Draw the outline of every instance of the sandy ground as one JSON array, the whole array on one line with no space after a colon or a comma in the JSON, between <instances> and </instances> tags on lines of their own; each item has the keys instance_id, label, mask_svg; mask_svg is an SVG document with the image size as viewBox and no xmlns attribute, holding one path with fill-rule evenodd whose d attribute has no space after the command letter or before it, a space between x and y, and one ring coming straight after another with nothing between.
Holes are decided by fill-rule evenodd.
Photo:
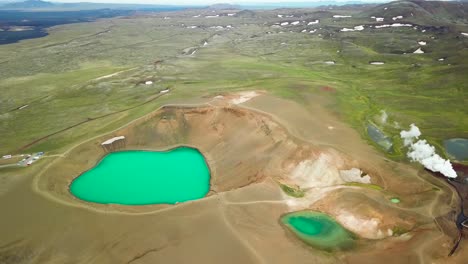
<instances>
[{"instance_id":1,"label":"sandy ground","mask_svg":"<svg viewBox=\"0 0 468 264\"><path fill-rule=\"evenodd\" d=\"M0 198L1 222L0 231L0 263L287 263L462 263L468 256L468 251L463 246L452 258L447 258L455 228L450 218L452 210L456 207L456 196L443 182L414 167L389 161L362 140L355 131L343 123L326 108L327 98L311 97L309 106L305 107L294 102L255 92L249 92L210 100L210 105L195 107L166 107L156 111L122 129L76 146L64 155L27 169L7 171L0 180L21 173ZM105 139L124 134L128 140L122 149L165 149L182 144L197 147L206 157L212 171L211 190L207 198L175 205L129 206L91 204L77 200L67 190L69 183L83 171L90 168L105 154L99 144ZM306 246L283 228L278 221L282 214L308 208L323 211L333 216L343 225L360 235L358 247L350 252L323 253ZM371 183L383 186L383 191L342 185L346 182L339 171L357 168L369 175ZM295 198L284 195L276 181L284 182L304 188L305 198ZM392 236L395 225L408 231L406 235ZM389 197L398 196L402 202L397 205L389 203Z\"/></svg>"}]
</instances>

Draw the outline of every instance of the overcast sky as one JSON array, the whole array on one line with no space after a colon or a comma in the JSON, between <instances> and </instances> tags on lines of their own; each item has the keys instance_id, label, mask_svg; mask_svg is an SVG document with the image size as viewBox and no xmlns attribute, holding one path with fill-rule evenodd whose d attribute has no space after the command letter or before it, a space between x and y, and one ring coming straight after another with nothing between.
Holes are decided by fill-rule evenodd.
<instances>
[{"instance_id":1,"label":"overcast sky","mask_svg":"<svg viewBox=\"0 0 468 264\"><path fill-rule=\"evenodd\" d=\"M260 3L279 3L277 2L286 3L291 2L300 3L315 2L319 2L319 0L244 0L234 1L212 0L48 0L54 2L86 2L109 3L126 3L147 4L182 5L202 5L218 3L242 4L246 4L253 3L251 4ZM385 0L359 0L365 2L385 2ZM333 0L336 1L351 1L349 0ZM332 0L326 0L329 1L334 1Z\"/></svg>"}]
</instances>

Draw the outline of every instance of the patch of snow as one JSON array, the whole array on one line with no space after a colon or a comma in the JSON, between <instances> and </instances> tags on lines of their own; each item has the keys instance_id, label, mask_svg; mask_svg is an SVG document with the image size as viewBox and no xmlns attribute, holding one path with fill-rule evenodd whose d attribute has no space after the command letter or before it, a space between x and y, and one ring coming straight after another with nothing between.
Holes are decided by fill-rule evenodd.
<instances>
[{"instance_id":1,"label":"patch of snow","mask_svg":"<svg viewBox=\"0 0 468 264\"><path fill-rule=\"evenodd\" d=\"M205 18L216 18L220 16L218 15L213 15L209 16L205 16Z\"/></svg>"},{"instance_id":2,"label":"patch of snow","mask_svg":"<svg viewBox=\"0 0 468 264\"><path fill-rule=\"evenodd\" d=\"M308 25L312 25L320 23L319 22L318 18L317 20L308 22L307 26Z\"/></svg>"},{"instance_id":3,"label":"patch of snow","mask_svg":"<svg viewBox=\"0 0 468 264\"><path fill-rule=\"evenodd\" d=\"M165 89L165 90L160 91L160 94L164 94L169 92L170 90L169 89Z\"/></svg>"},{"instance_id":4,"label":"patch of snow","mask_svg":"<svg viewBox=\"0 0 468 264\"><path fill-rule=\"evenodd\" d=\"M418 44L424 46L428 43L424 41L419 41Z\"/></svg>"},{"instance_id":5,"label":"patch of snow","mask_svg":"<svg viewBox=\"0 0 468 264\"><path fill-rule=\"evenodd\" d=\"M386 63L378 61L373 61L375 62L370 62L371 65L383 65Z\"/></svg>"},{"instance_id":6,"label":"patch of snow","mask_svg":"<svg viewBox=\"0 0 468 264\"><path fill-rule=\"evenodd\" d=\"M385 7L384 10L387 10L389 8Z\"/></svg>"},{"instance_id":7,"label":"patch of snow","mask_svg":"<svg viewBox=\"0 0 468 264\"><path fill-rule=\"evenodd\" d=\"M227 16L234 16L236 14L234 13L228 13Z\"/></svg>"},{"instance_id":8,"label":"patch of snow","mask_svg":"<svg viewBox=\"0 0 468 264\"><path fill-rule=\"evenodd\" d=\"M397 21L395 20L403 19L403 16L399 15L401 16L392 17L392 20Z\"/></svg>"},{"instance_id":9,"label":"patch of snow","mask_svg":"<svg viewBox=\"0 0 468 264\"><path fill-rule=\"evenodd\" d=\"M193 29L198 28L198 26L187 26L188 29Z\"/></svg>"},{"instance_id":10,"label":"patch of snow","mask_svg":"<svg viewBox=\"0 0 468 264\"><path fill-rule=\"evenodd\" d=\"M116 136L118 137L114 137L107 140L100 144L102 145L106 145L111 144L116 141L120 140L125 139L125 136Z\"/></svg>"},{"instance_id":11,"label":"patch of snow","mask_svg":"<svg viewBox=\"0 0 468 264\"><path fill-rule=\"evenodd\" d=\"M283 22L279 24L282 26L290 25L289 24L289 22Z\"/></svg>"},{"instance_id":12,"label":"patch of snow","mask_svg":"<svg viewBox=\"0 0 468 264\"><path fill-rule=\"evenodd\" d=\"M468 33L463 33L462 31L461 35L468 37Z\"/></svg>"},{"instance_id":13,"label":"patch of snow","mask_svg":"<svg viewBox=\"0 0 468 264\"><path fill-rule=\"evenodd\" d=\"M410 24L392 23L394 24L390 24L378 25L374 27L376 28L381 28L396 27L412 27L412 25Z\"/></svg>"},{"instance_id":14,"label":"patch of snow","mask_svg":"<svg viewBox=\"0 0 468 264\"><path fill-rule=\"evenodd\" d=\"M324 63L328 65L334 65L335 63L335 61L325 61Z\"/></svg>"},{"instance_id":15,"label":"patch of snow","mask_svg":"<svg viewBox=\"0 0 468 264\"><path fill-rule=\"evenodd\" d=\"M151 81L147 81L146 80L145 85L151 85L154 83Z\"/></svg>"},{"instance_id":16,"label":"patch of snow","mask_svg":"<svg viewBox=\"0 0 468 264\"><path fill-rule=\"evenodd\" d=\"M308 32L310 33L314 33L318 30L315 29L310 31Z\"/></svg>"},{"instance_id":17,"label":"patch of snow","mask_svg":"<svg viewBox=\"0 0 468 264\"><path fill-rule=\"evenodd\" d=\"M283 18L283 15L279 14L276 16L279 18Z\"/></svg>"},{"instance_id":18,"label":"patch of snow","mask_svg":"<svg viewBox=\"0 0 468 264\"><path fill-rule=\"evenodd\" d=\"M292 25L299 25L300 23L300 21L295 21L290 24Z\"/></svg>"},{"instance_id":19,"label":"patch of snow","mask_svg":"<svg viewBox=\"0 0 468 264\"><path fill-rule=\"evenodd\" d=\"M206 41L204 41L203 46L207 46L208 44L208 42Z\"/></svg>"},{"instance_id":20,"label":"patch of snow","mask_svg":"<svg viewBox=\"0 0 468 264\"><path fill-rule=\"evenodd\" d=\"M306 30L305 29L300 32L303 33L304 33L308 31Z\"/></svg>"},{"instance_id":21,"label":"patch of snow","mask_svg":"<svg viewBox=\"0 0 468 264\"><path fill-rule=\"evenodd\" d=\"M359 26L355 26L354 29L354 30L359 31L360 31L364 30L364 26L360 25Z\"/></svg>"},{"instance_id":22,"label":"patch of snow","mask_svg":"<svg viewBox=\"0 0 468 264\"><path fill-rule=\"evenodd\" d=\"M384 18L378 17L375 18L376 22L383 22L384 20Z\"/></svg>"},{"instance_id":23,"label":"patch of snow","mask_svg":"<svg viewBox=\"0 0 468 264\"><path fill-rule=\"evenodd\" d=\"M347 15L333 15L333 18L349 18L353 16Z\"/></svg>"},{"instance_id":24,"label":"patch of snow","mask_svg":"<svg viewBox=\"0 0 468 264\"><path fill-rule=\"evenodd\" d=\"M425 28L424 30L420 31L423 33L426 32Z\"/></svg>"},{"instance_id":25,"label":"patch of snow","mask_svg":"<svg viewBox=\"0 0 468 264\"><path fill-rule=\"evenodd\" d=\"M439 58L438 61L444 61L446 59L444 58Z\"/></svg>"},{"instance_id":26,"label":"patch of snow","mask_svg":"<svg viewBox=\"0 0 468 264\"><path fill-rule=\"evenodd\" d=\"M352 29L348 28L344 28L339 31L343 32L349 32L356 31L360 31L364 30L364 26L360 25L358 26L356 26Z\"/></svg>"},{"instance_id":27,"label":"patch of snow","mask_svg":"<svg viewBox=\"0 0 468 264\"><path fill-rule=\"evenodd\" d=\"M410 24L403 24L399 23L395 23L390 26L392 27L412 27L412 25Z\"/></svg>"},{"instance_id":28,"label":"patch of snow","mask_svg":"<svg viewBox=\"0 0 468 264\"><path fill-rule=\"evenodd\" d=\"M420 48L417 49L417 50L412 53L416 54L422 54L425 52Z\"/></svg>"}]
</instances>

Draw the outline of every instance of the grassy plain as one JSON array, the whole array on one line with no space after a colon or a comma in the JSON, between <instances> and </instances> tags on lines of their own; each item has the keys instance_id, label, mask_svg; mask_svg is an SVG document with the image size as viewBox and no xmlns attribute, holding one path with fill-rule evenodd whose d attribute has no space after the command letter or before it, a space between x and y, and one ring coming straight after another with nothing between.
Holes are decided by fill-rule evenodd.
<instances>
[{"instance_id":1,"label":"grassy plain","mask_svg":"<svg viewBox=\"0 0 468 264\"><path fill-rule=\"evenodd\" d=\"M445 138L466 136L468 127L466 89L466 63L468 39L460 37L458 32L442 33L434 29L422 33L422 29L432 25L418 25L416 30L411 27L374 29L369 27L377 22L354 10L335 10L329 14L351 13L353 18L334 19L329 15L308 10L292 11L297 18L279 19L276 15L277 11L260 11L253 17L192 18L205 10L100 20L91 27L86 23L54 27L48 37L0 47L0 86L2 93L0 108L2 121L0 143L4 153L23 151L22 147L37 139L83 121L138 105L165 88L172 87L171 99L219 93L224 91L260 89L307 104L304 95L315 92L325 86L332 87L331 96L337 100L329 108L349 122L366 138L366 124L384 110L389 116L388 122L380 127L395 141L395 157L402 157L397 133L411 123L417 124L429 141L439 147ZM31 150L53 151L77 141L75 137L90 136L111 128L111 123L122 124L161 105L161 100L151 104L120 113L121 118L109 118L75 128L63 138L60 134L44 141L54 141L31 146ZM318 25L305 25L272 28L275 22L321 20ZM352 28L357 25L366 25L365 31L339 32L342 27ZM412 54L421 39L429 43L423 47L425 54ZM196 54L189 56L182 51L188 47L197 48ZM385 61L384 66L369 65L369 61ZM156 83L150 86L143 85L146 79ZM117 72L122 73L106 78L98 78ZM335 61L336 65L326 65L323 61ZM27 104L26 109L11 111ZM413 18L408 18L408 22L421 22ZM223 30L217 29L212 26L223 26ZM307 32L314 29L318 30L312 34ZM193 24L198 28L186 28Z\"/></svg>"}]
</instances>

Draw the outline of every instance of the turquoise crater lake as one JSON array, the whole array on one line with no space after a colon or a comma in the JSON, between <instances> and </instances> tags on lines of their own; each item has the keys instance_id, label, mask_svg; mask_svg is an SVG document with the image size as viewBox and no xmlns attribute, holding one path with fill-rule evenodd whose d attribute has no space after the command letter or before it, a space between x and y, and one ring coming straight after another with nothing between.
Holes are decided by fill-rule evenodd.
<instances>
[{"instance_id":1,"label":"turquoise crater lake","mask_svg":"<svg viewBox=\"0 0 468 264\"><path fill-rule=\"evenodd\" d=\"M210 170L203 155L197 149L186 147L181 147L170 150L160 152L154 151L126 151L110 153L103 158L98 164L75 179L70 186L70 192L79 199L90 202L105 204L139 205L158 204L173 204L186 201L199 199L207 195L210 188Z\"/></svg>"},{"instance_id":2,"label":"turquoise crater lake","mask_svg":"<svg viewBox=\"0 0 468 264\"><path fill-rule=\"evenodd\" d=\"M344 228L329 216L323 213L314 211L301 211L284 215L281 219L281 222L299 238L306 243L316 248L327 251L342 250L350 249L354 246L356 237L354 234Z\"/></svg>"}]
</instances>

